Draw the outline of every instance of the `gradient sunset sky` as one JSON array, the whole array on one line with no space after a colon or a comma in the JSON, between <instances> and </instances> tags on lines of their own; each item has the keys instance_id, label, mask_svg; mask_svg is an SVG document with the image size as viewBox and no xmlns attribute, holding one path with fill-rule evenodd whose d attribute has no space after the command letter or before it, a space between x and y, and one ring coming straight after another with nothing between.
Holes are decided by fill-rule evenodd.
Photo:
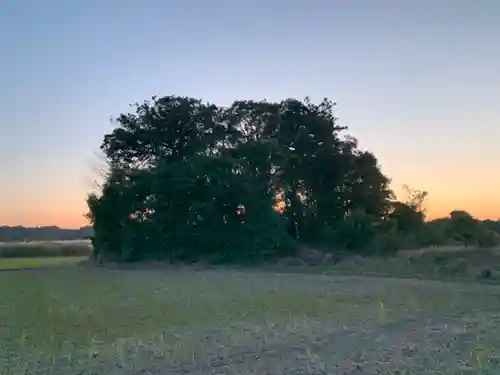
<instances>
[{"instance_id":1,"label":"gradient sunset sky","mask_svg":"<svg viewBox=\"0 0 500 375\"><path fill-rule=\"evenodd\" d=\"M193 0L58 0L2 0L0 5L0 168L2 175L0 186L0 225L56 225L73 228L84 224L85 196L92 188L92 179L96 177L96 152L104 134L112 129L109 119L129 109L128 104L158 95L184 95L202 98L225 106L236 99L275 100L309 95L315 102L327 97L338 103L337 116L360 141L360 145L376 153L384 172L392 178L395 190L402 184L429 191L428 212L431 217L446 215L453 209L464 209L479 217L500 218L500 2L491 0L342 0L257 0L253 1Z\"/></svg>"}]
</instances>

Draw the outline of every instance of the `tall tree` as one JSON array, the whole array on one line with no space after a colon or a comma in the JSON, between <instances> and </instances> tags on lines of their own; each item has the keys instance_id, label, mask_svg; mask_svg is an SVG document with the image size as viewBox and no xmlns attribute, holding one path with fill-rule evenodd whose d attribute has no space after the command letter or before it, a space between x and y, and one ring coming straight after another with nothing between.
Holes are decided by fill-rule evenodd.
<instances>
[{"instance_id":1,"label":"tall tree","mask_svg":"<svg viewBox=\"0 0 500 375\"><path fill-rule=\"evenodd\" d=\"M134 105L135 112L121 115L115 120L118 126L109 134L105 136L101 148L111 163L119 168L140 168L154 165L161 160L184 161L190 156L212 152L217 148L217 142L225 136L225 130L220 122L220 112L216 106L204 103L200 100L185 97L167 96L161 98L153 97L152 101Z\"/></svg>"}]
</instances>

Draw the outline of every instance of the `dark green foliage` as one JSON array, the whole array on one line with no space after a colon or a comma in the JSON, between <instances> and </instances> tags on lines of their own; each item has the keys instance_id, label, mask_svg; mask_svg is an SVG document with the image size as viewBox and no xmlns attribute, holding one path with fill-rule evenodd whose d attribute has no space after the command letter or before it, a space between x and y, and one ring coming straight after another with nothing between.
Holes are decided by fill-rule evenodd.
<instances>
[{"instance_id":1,"label":"dark green foliage","mask_svg":"<svg viewBox=\"0 0 500 375\"><path fill-rule=\"evenodd\" d=\"M89 217L94 229L94 257L99 260L131 261L154 259L181 262L245 263L260 262L293 255L298 244L312 244L357 254L387 254L399 249L447 242L451 230L461 242L490 246L496 241L490 222L479 237L474 219L455 215L444 223L425 223L424 203L427 193L405 187L406 199L402 202L394 201L388 178L380 171L376 157L371 152L359 150L356 138L340 135L346 128L338 125L333 113L334 104L326 99L318 104L305 100L288 99L278 103L247 101L236 101L229 107L218 107L192 98L169 96L134 105L135 113L122 114L116 119L117 127L104 137L101 147L107 159L109 171L99 193L88 197Z\"/></svg>"},{"instance_id":2,"label":"dark green foliage","mask_svg":"<svg viewBox=\"0 0 500 375\"><path fill-rule=\"evenodd\" d=\"M257 262L293 254L295 241L314 242L325 233L334 233L328 238L353 251L359 247L368 248L375 234L374 227L388 211L391 192L388 187L389 180L381 173L374 155L359 150L353 138L342 139L339 134L346 129L337 125L333 112L334 104L326 99L319 104L291 99L278 103L237 101L227 108L219 108L196 99L170 96L135 105L135 112L117 117L117 128L104 137L102 147L111 170L99 194L88 197L89 216L95 231L94 244L95 258L128 261L155 258L186 262L205 260L213 262ZM277 201L281 209L278 213L275 209Z\"/></svg>"},{"instance_id":3,"label":"dark green foliage","mask_svg":"<svg viewBox=\"0 0 500 375\"><path fill-rule=\"evenodd\" d=\"M401 237L393 231L378 231L374 237L372 247L370 254L373 254L383 256L389 256L395 254L399 250L403 248Z\"/></svg>"},{"instance_id":4,"label":"dark green foliage","mask_svg":"<svg viewBox=\"0 0 500 375\"><path fill-rule=\"evenodd\" d=\"M158 169L152 193L155 197L150 218L153 231L158 234L158 248L167 243L171 259L187 262L207 259L213 262L245 262L262 260L275 252L284 251L286 255L285 231L272 208L271 196L255 177L245 171L239 160L229 157L195 156L185 163L169 163ZM234 171L241 170L240 174Z\"/></svg>"},{"instance_id":5,"label":"dark green foliage","mask_svg":"<svg viewBox=\"0 0 500 375\"><path fill-rule=\"evenodd\" d=\"M435 225L434 220L425 224L421 231L417 232L419 241L420 247L437 246L441 246L445 245L449 242L446 231L442 229L439 225Z\"/></svg>"},{"instance_id":6,"label":"dark green foliage","mask_svg":"<svg viewBox=\"0 0 500 375\"><path fill-rule=\"evenodd\" d=\"M437 233L446 238L445 243L458 244L468 246L481 247L485 248L494 247L500 244L500 236L491 226L487 221L481 221L474 218L468 213L464 211L455 210L450 213L449 217L432 221L426 225Z\"/></svg>"},{"instance_id":7,"label":"dark green foliage","mask_svg":"<svg viewBox=\"0 0 500 375\"><path fill-rule=\"evenodd\" d=\"M485 220L481 223L483 223L484 227L500 235L500 220L495 221L493 220Z\"/></svg>"},{"instance_id":8,"label":"dark green foliage","mask_svg":"<svg viewBox=\"0 0 500 375\"><path fill-rule=\"evenodd\" d=\"M349 213L338 227L336 233L335 242L347 251L356 252L360 252L370 256L375 250L373 241L377 233L375 226L375 221L361 209L356 209Z\"/></svg>"},{"instance_id":9,"label":"dark green foliage","mask_svg":"<svg viewBox=\"0 0 500 375\"><path fill-rule=\"evenodd\" d=\"M449 217L448 230L451 236L457 241L466 245L475 245L476 239L476 234L479 225L477 221L468 213L464 211L452 211Z\"/></svg>"},{"instance_id":10,"label":"dark green foliage","mask_svg":"<svg viewBox=\"0 0 500 375\"><path fill-rule=\"evenodd\" d=\"M490 220L481 221L474 218L467 212L458 210L452 211L448 217L425 222L425 211L424 207L428 192L416 190L404 185L403 189L406 196L403 202L396 201L391 203L392 208L389 214L390 227L397 233L398 249L413 249L431 246L456 245L461 245L488 248L500 245L500 232L496 231L498 222Z\"/></svg>"},{"instance_id":11,"label":"dark green foliage","mask_svg":"<svg viewBox=\"0 0 500 375\"><path fill-rule=\"evenodd\" d=\"M494 231L488 228L482 223L480 221L476 237L476 242L478 247L485 248L492 248L500 245L500 235Z\"/></svg>"},{"instance_id":12,"label":"dark green foliage","mask_svg":"<svg viewBox=\"0 0 500 375\"><path fill-rule=\"evenodd\" d=\"M395 227L398 232L408 234L417 231L424 226L424 214L421 212L416 210L408 204L400 202L394 202L392 211L389 216L395 223Z\"/></svg>"}]
</instances>

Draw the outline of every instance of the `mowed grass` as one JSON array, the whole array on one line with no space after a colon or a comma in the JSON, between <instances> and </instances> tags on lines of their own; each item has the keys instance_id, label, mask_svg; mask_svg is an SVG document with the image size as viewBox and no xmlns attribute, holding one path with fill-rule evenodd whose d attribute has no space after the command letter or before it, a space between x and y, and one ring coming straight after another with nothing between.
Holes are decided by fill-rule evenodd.
<instances>
[{"instance_id":1,"label":"mowed grass","mask_svg":"<svg viewBox=\"0 0 500 375\"><path fill-rule=\"evenodd\" d=\"M497 352L500 348L500 289L496 286L393 279L214 270L196 271L190 269L140 270L109 270L98 268L69 267L30 272L0 272L0 374L206 374L210 373L229 374L371 374L378 370L382 374L448 374L498 373L500 366Z\"/></svg>"}]
</instances>

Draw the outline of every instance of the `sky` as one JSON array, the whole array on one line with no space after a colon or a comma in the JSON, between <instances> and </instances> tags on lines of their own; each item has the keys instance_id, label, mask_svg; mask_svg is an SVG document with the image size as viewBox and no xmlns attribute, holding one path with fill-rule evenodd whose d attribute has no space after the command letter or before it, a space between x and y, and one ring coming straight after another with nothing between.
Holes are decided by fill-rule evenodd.
<instances>
[{"instance_id":1,"label":"sky","mask_svg":"<svg viewBox=\"0 0 500 375\"><path fill-rule=\"evenodd\" d=\"M228 105L236 99L265 99L277 101L290 97L320 100L325 97L337 102L336 116L360 142L360 146L374 152L397 193L402 184L430 192L427 207L429 217L446 216L452 209L463 209L480 218L500 218L500 70L499 22L500 2L483 0L322 0L256 0L252 1L220 0L88 0L84 1L58 0L0 0L0 169L3 173L0 189L0 225L54 225L76 227L85 224L86 194L94 188L92 181L98 177L99 159L96 155L104 134L112 130L111 118L130 110L129 104L159 95L183 95L201 98L220 105Z\"/></svg>"}]
</instances>

